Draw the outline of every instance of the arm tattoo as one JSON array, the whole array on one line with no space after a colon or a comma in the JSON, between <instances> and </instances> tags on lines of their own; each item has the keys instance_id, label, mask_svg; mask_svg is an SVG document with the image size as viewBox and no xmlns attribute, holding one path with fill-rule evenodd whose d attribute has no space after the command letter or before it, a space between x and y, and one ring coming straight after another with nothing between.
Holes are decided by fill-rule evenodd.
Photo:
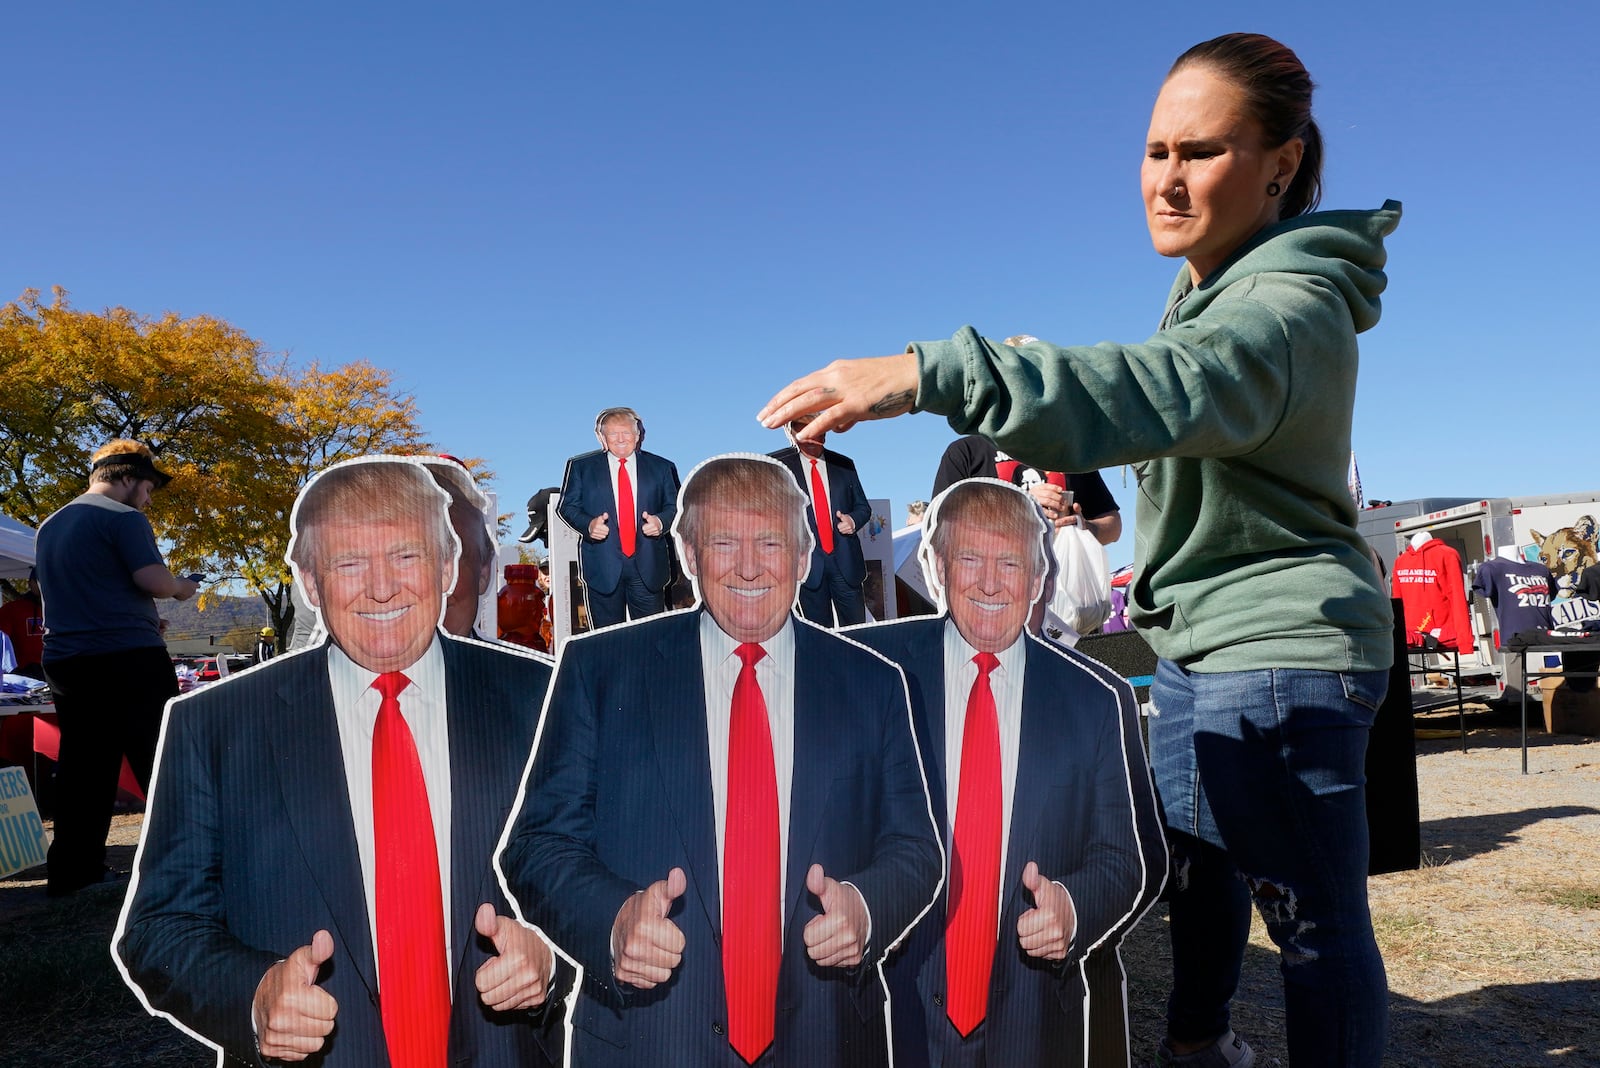
<instances>
[{"instance_id":1,"label":"arm tattoo","mask_svg":"<svg viewBox=\"0 0 1600 1068\"><path fill-rule=\"evenodd\" d=\"M903 390L898 392L887 394L868 409L876 417L890 417L905 413L911 409L914 398L914 390Z\"/></svg>"}]
</instances>

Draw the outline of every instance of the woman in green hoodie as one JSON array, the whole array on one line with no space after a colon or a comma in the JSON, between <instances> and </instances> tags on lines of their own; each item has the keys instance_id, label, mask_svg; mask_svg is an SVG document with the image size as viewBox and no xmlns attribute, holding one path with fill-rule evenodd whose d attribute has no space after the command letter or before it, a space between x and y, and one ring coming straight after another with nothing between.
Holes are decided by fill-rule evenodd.
<instances>
[{"instance_id":1,"label":"woman in green hoodie","mask_svg":"<svg viewBox=\"0 0 1600 1068\"><path fill-rule=\"evenodd\" d=\"M1363 753L1392 659L1390 603L1360 537L1345 480L1357 370L1357 334L1377 323L1385 280L1383 238L1397 226L1401 210L1319 212L1323 142L1311 114L1312 81L1291 49L1258 34L1232 34L1196 45L1173 64L1153 109L1141 179L1152 243L1161 255L1185 258L1156 335L1138 344L1005 346L965 328L948 341L913 343L903 355L834 363L789 385L759 415L770 428L816 411L807 433L844 430L858 421L922 410L944 414L958 433L981 433L1011 453L1062 471L1134 464L1139 480L1132 618L1161 658L1152 692L1151 761L1167 822L1175 876L1171 908L1174 979L1159 1064L1248 1066L1254 1053L1228 1026L1254 900L1282 953L1289 1049L1293 1065L1377 1065L1385 1043L1388 992L1367 906Z\"/></svg>"}]
</instances>

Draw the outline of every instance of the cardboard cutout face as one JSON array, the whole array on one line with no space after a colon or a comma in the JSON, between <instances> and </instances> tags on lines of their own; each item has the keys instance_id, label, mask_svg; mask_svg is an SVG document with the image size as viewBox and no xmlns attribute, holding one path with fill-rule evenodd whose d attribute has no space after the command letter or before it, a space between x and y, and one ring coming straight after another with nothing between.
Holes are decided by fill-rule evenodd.
<instances>
[{"instance_id":1,"label":"cardboard cutout face","mask_svg":"<svg viewBox=\"0 0 1600 1068\"><path fill-rule=\"evenodd\" d=\"M763 642L777 633L787 619L809 567L812 546L804 515L805 501L787 468L770 458L748 454L732 454L711 459L696 467L684 482L674 534L697 597L724 632L741 642Z\"/></svg>"},{"instance_id":2,"label":"cardboard cutout face","mask_svg":"<svg viewBox=\"0 0 1600 1068\"><path fill-rule=\"evenodd\" d=\"M826 434L822 434L811 440L801 441L796 438L797 433L813 420L812 415L792 420L783 430L790 445L807 457L820 459L825 448Z\"/></svg>"},{"instance_id":3,"label":"cardboard cutout face","mask_svg":"<svg viewBox=\"0 0 1600 1068\"><path fill-rule=\"evenodd\" d=\"M1043 554L1045 527L1034 502L1024 491L994 479L969 479L951 486L932 503L923 547L923 564L939 607L947 609L963 639L977 650L998 653L1018 641L1044 589L1045 558Z\"/></svg>"},{"instance_id":4,"label":"cardboard cutout face","mask_svg":"<svg viewBox=\"0 0 1600 1068\"><path fill-rule=\"evenodd\" d=\"M454 584L460 544L447 518L448 497L422 465L403 458L373 457L340 464L318 475L302 490L292 514L290 556L297 579L335 645L366 670L377 672L402 670L421 658L441 621L448 593Z\"/></svg>"},{"instance_id":5,"label":"cardboard cutout face","mask_svg":"<svg viewBox=\"0 0 1600 1068\"><path fill-rule=\"evenodd\" d=\"M613 416L602 423L596 433L597 439L604 450L621 459L626 459L632 456L640 444L642 436L634 419L627 416Z\"/></svg>"}]
</instances>

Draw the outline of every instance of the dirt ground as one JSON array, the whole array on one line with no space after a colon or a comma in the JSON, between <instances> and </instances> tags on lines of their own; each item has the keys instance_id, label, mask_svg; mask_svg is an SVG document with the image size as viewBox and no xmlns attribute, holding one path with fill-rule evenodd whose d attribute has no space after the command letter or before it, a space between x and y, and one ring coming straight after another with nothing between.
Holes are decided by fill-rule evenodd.
<instances>
[{"instance_id":1,"label":"dirt ground","mask_svg":"<svg viewBox=\"0 0 1600 1068\"><path fill-rule=\"evenodd\" d=\"M1530 734L1529 775L1523 776L1516 729L1473 727L1465 755L1457 738L1417 742L1423 867L1373 878L1369 884L1374 923L1388 974L1391 1014L1386 1065L1408 1068L1600 1066L1600 739ZM1164 910L1158 905L1126 942L1135 1065L1150 1065L1161 1034L1169 963ZM1277 953L1257 918L1234 1013L1235 1029L1252 1044L1262 1066L1287 1065Z\"/></svg>"},{"instance_id":2,"label":"dirt ground","mask_svg":"<svg viewBox=\"0 0 1600 1068\"><path fill-rule=\"evenodd\" d=\"M1388 970L1391 1012L1387 1065L1409 1068L1469 1066L1567 1068L1600 1063L1600 740L1537 733L1530 737L1529 775L1521 775L1516 731L1475 714L1467 754L1451 738L1417 742L1424 864L1419 870L1374 877L1370 885L1375 924ZM46 900L40 868L0 882L0 1063L12 1068L34 1065L195 1065L211 1063L205 1051L160 1020L150 1019L120 981L106 951L125 884L92 888L66 903ZM1168 972L1166 916L1158 905L1125 945L1135 1066L1150 1066L1161 1033ZM1258 920L1235 1009L1235 1026L1253 1045L1263 1068L1287 1065L1277 956ZM111 864L128 871L142 818L130 814L115 821ZM4 979L20 965L30 974L19 986Z\"/></svg>"}]
</instances>

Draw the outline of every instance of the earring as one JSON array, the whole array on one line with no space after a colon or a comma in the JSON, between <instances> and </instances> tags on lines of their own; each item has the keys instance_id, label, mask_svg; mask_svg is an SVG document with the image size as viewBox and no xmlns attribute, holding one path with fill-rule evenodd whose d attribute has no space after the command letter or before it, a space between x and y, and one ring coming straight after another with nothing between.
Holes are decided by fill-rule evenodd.
<instances>
[{"instance_id":1,"label":"earring","mask_svg":"<svg viewBox=\"0 0 1600 1068\"><path fill-rule=\"evenodd\" d=\"M1266 192L1269 197L1274 197L1279 195L1281 191L1281 185L1276 181L1271 181L1267 187Z\"/></svg>"}]
</instances>

